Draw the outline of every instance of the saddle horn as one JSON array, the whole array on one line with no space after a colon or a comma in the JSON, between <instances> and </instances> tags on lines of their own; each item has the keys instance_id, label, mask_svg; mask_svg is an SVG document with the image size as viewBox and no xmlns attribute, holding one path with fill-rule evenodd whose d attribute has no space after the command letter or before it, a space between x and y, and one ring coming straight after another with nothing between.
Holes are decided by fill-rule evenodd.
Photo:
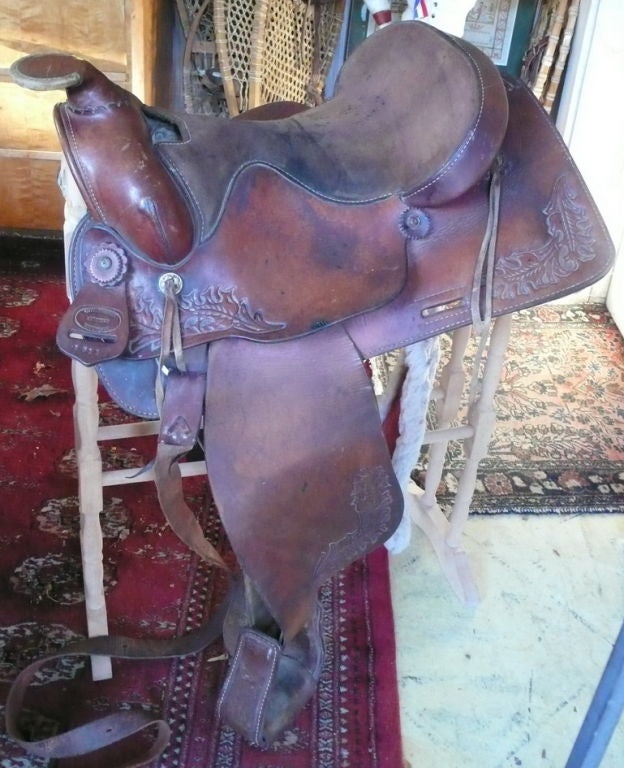
<instances>
[{"instance_id":1,"label":"saddle horn","mask_svg":"<svg viewBox=\"0 0 624 768\"><path fill-rule=\"evenodd\" d=\"M23 57L11 66L12 79L19 85L32 90L66 90L67 102L55 106L54 114L55 122L65 156L91 215L95 219L111 226L138 249L157 263L176 264L188 254L193 244L193 219L180 190L154 149L150 128L140 101L130 93L114 83L88 62L67 54L50 53Z\"/></svg>"}]
</instances>

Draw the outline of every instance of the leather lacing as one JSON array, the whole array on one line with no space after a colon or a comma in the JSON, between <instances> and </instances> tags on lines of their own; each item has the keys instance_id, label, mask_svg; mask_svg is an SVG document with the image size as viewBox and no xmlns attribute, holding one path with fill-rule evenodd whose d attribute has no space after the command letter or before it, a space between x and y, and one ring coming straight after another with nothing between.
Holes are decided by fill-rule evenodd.
<instances>
[{"instance_id":1,"label":"leather lacing","mask_svg":"<svg viewBox=\"0 0 624 768\"><path fill-rule=\"evenodd\" d=\"M155 385L156 402L159 415L162 415L162 406L164 398L164 378L167 373L172 355L177 370L182 373L187 371L183 350L178 298L182 285L181 279L176 273L166 273L159 279L159 287L165 298L161 335L160 352L158 364L158 372Z\"/></svg>"},{"instance_id":2,"label":"leather lacing","mask_svg":"<svg viewBox=\"0 0 624 768\"><path fill-rule=\"evenodd\" d=\"M478 339L478 344L474 359L474 365L469 397L469 403L475 402L479 380L479 372L487 344L492 318L492 307L494 268L500 218L500 203L503 169L503 158L499 155L494 162L490 173L488 203L488 216L485 232L475 267L470 302L471 319L473 330Z\"/></svg>"}]
</instances>

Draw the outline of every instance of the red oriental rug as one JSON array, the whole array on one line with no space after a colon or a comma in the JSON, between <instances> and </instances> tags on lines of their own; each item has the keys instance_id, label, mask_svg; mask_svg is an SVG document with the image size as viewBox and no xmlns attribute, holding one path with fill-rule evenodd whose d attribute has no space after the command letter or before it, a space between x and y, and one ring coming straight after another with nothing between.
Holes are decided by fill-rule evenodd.
<instances>
[{"instance_id":1,"label":"red oriental rug","mask_svg":"<svg viewBox=\"0 0 624 768\"><path fill-rule=\"evenodd\" d=\"M171 723L172 743L153 768L399 768L401 759L393 624L385 550L379 550L331 580L320 592L325 620L326 663L316 697L271 751L256 751L215 720L214 706L225 669L224 661L209 661L222 652L217 644L200 654L173 661L114 662L114 679L93 684L86 659L66 659L42 671L29 698L28 724L32 734L42 736L120 709L144 708ZM18 670L47 650L56 648L85 633L71 411L73 401L69 363L56 349L54 337L58 320L66 305L62 278L0 274L0 509L0 715L8 689ZM102 518L107 598L111 633L135 636L171 636L201 625L222 597L223 584L213 571L184 549L163 521L151 483L106 489ZM229 548L202 477L187 480L187 495L213 543L228 557ZM151 444L143 440L108 446L104 458L109 467L134 467L151 458ZM3 722L0 726L1 768L53 768L51 761L24 757L22 750L3 734ZM82 758L55 763L60 768L115 765L113 753L97 761ZM104 421L125 418L112 404L102 404Z\"/></svg>"}]
</instances>

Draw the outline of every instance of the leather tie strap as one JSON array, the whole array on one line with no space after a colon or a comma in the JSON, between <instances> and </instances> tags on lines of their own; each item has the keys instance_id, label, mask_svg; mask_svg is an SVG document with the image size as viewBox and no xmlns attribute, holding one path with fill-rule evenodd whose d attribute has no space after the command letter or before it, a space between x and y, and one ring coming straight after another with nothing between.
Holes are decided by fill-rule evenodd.
<instances>
[{"instance_id":1,"label":"leather tie strap","mask_svg":"<svg viewBox=\"0 0 624 768\"><path fill-rule=\"evenodd\" d=\"M195 446L203 417L205 386L205 371L187 372L172 371L168 375L161 416L161 424L156 455L153 466L157 492L162 511L172 529L185 544L205 560L227 571L227 566L215 548L206 539L199 523L184 498L179 461Z\"/></svg>"},{"instance_id":2,"label":"leather tie strap","mask_svg":"<svg viewBox=\"0 0 624 768\"><path fill-rule=\"evenodd\" d=\"M156 381L156 401L159 412L161 411L164 394L163 376L169 365L169 357L173 355L176 369L181 372L186 372L186 365L183 352L178 302L177 296L182 287L181 279L174 273L166 273L160 277L159 287L165 298L163 312L163 318L161 331L160 352L158 366L159 371Z\"/></svg>"},{"instance_id":3,"label":"leather tie strap","mask_svg":"<svg viewBox=\"0 0 624 768\"><path fill-rule=\"evenodd\" d=\"M471 316L474 332L480 336L489 325L492 317L492 298L494 267L499 224L502 165L502 159L499 155L492 166L489 184L488 203L488 215L486 229L475 266L471 298Z\"/></svg>"},{"instance_id":4,"label":"leather tie strap","mask_svg":"<svg viewBox=\"0 0 624 768\"><path fill-rule=\"evenodd\" d=\"M478 393L481 364L485 351L488 337L488 332L492 319L492 305L494 270L499 224L503 158L499 155L492 166L489 184L487 225L475 267L470 306L473 331L478 338L478 345L474 357L473 374L470 385L469 403L474 403Z\"/></svg>"},{"instance_id":5,"label":"leather tie strap","mask_svg":"<svg viewBox=\"0 0 624 768\"><path fill-rule=\"evenodd\" d=\"M50 759L66 758L90 753L117 743L129 737L152 728L156 728L156 735L150 747L140 756L120 763L109 768L135 768L145 765L160 755L169 743L170 729L165 721L153 718L144 712L115 713L57 735L36 741L26 740L19 727L19 717L28 687L39 670L46 664L58 658L70 655L100 655L129 659L153 659L177 657L199 652L217 640L222 632L223 623L229 604L229 595L208 621L198 629L177 638L141 640L126 637L104 636L85 639L69 645L57 652L48 654L22 670L12 685L6 702L5 717L7 734L31 754Z\"/></svg>"}]
</instances>

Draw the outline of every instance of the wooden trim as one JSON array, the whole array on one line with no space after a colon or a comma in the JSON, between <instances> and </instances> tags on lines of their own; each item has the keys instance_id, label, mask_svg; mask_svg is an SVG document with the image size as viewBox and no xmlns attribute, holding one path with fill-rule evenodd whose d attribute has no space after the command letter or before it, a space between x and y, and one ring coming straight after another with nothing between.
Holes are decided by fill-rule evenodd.
<instances>
[{"instance_id":1,"label":"wooden trim","mask_svg":"<svg viewBox=\"0 0 624 768\"><path fill-rule=\"evenodd\" d=\"M150 104L154 103L155 87L153 75L158 45L157 35L159 8L156 0L125 0L126 16L129 22L127 26L127 44L129 68L129 89L143 102Z\"/></svg>"},{"instance_id":2,"label":"wooden trim","mask_svg":"<svg viewBox=\"0 0 624 768\"><path fill-rule=\"evenodd\" d=\"M59 158L50 157L51 153L45 153L43 158L35 156L36 151L4 151L0 155L0 195L3 201L0 217L0 228L8 230L50 230L61 231L63 222L63 207L62 196L58 188L58 176L61 163Z\"/></svg>"},{"instance_id":3,"label":"wooden trim","mask_svg":"<svg viewBox=\"0 0 624 768\"><path fill-rule=\"evenodd\" d=\"M33 150L2 148L0 146L0 157L39 160L46 160L60 162L63 154L59 151Z\"/></svg>"},{"instance_id":4,"label":"wooden trim","mask_svg":"<svg viewBox=\"0 0 624 768\"><path fill-rule=\"evenodd\" d=\"M127 83L129 80L129 74L125 72L106 71L102 70L105 75L112 81L121 84ZM9 68L0 67L0 83L3 82L13 84L14 82L11 76ZM63 93L59 90L59 94Z\"/></svg>"}]
</instances>

